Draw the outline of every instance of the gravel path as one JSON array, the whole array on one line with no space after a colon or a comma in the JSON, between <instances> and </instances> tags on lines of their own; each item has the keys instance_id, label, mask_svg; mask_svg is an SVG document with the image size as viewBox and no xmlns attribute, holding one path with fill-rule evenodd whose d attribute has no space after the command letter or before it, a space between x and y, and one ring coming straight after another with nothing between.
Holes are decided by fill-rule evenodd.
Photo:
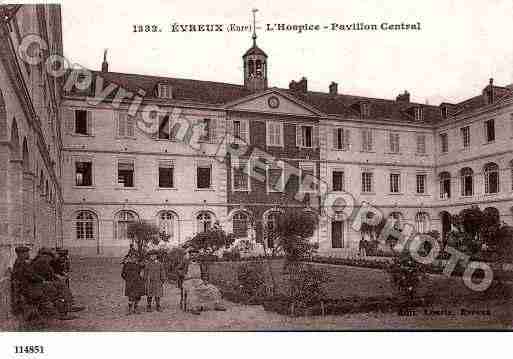
<instances>
[{"instance_id":1,"label":"gravel path","mask_svg":"<svg viewBox=\"0 0 513 359\"><path fill-rule=\"evenodd\" d=\"M466 306L443 308L432 308L438 310L450 310L456 315L427 315L419 310L414 317L400 316L396 313L362 313L339 316L311 317L293 318L267 312L260 306L247 306L226 302L227 312L207 312L197 315L182 312L179 308L179 292L173 284L166 284L165 296L162 300L163 312L153 312L127 316L126 299L123 295L123 282L120 277L121 266L118 259L73 259L73 269L72 288L77 302L86 306L86 310L78 314L81 318L70 321L51 321L46 329L52 331L198 331L221 330L354 330L379 329L497 329L512 328L511 311L511 303L491 303L473 304ZM460 315L461 308L477 310L490 310L491 315ZM141 309L145 308L144 299L141 303Z\"/></svg>"}]
</instances>

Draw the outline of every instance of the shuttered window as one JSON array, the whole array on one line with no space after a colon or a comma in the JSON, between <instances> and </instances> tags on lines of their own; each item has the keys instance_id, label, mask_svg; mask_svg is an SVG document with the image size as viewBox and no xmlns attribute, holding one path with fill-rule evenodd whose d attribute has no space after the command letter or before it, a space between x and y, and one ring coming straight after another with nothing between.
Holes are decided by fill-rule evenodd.
<instances>
[{"instance_id":1,"label":"shuttered window","mask_svg":"<svg viewBox=\"0 0 513 359\"><path fill-rule=\"evenodd\" d=\"M174 188L174 163L171 161L159 161L159 166L158 170L159 174L159 187L162 188Z\"/></svg>"},{"instance_id":2,"label":"shuttered window","mask_svg":"<svg viewBox=\"0 0 513 359\"><path fill-rule=\"evenodd\" d=\"M345 151L349 150L350 146L350 131L349 129L341 128L334 128L333 131L332 138L333 148L337 150L341 150Z\"/></svg>"}]
</instances>

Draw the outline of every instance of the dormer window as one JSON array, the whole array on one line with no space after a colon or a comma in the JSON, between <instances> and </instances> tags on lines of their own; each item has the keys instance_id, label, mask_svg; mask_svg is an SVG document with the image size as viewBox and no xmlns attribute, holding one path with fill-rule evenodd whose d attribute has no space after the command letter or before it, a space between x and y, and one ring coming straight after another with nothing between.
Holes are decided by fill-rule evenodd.
<instances>
[{"instance_id":1,"label":"dormer window","mask_svg":"<svg viewBox=\"0 0 513 359\"><path fill-rule=\"evenodd\" d=\"M366 118L370 117L370 104L365 102L364 102L360 104L360 113L362 118Z\"/></svg>"},{"instance_id":2,"label":"dormer window","mask_svg":"<svg viewBox=\"0 0 513 359\"><path fill-rule=\"evenodd\" d=\"M440 112L441 118L445 120L446 118L447 120L448 114L448 108L446 106L442 106L441 108L440 106Z\"/></svg>"},{"instance_id":3,"label":"dormer window","mask_svg":"<svg viewBox=\"0 0 513 359\"><path fill-rule=\"evenodd\" d=\"M159 84L158 87L158 92L157 94L159 98L164 98L171 99L172 97L172 88L170 85L166 84Z\"/></svg>"},{"instance_id":4,"label":"dormer window","mask_svg":"<svg viewBox=\"0 0 513 359\"><path fill-rule=\"evenodd\" d=\"M414 115L415 121L422 121L423 119L423 108L421 107L416 107L414 110Z\"/></svg>"}]
</instances>

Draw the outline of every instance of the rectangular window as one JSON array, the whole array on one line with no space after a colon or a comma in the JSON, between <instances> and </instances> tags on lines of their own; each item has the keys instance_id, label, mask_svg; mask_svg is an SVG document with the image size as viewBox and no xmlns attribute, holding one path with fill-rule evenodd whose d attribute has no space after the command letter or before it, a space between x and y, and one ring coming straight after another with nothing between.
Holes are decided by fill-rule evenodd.
<instances>
[{"instance_id":1,"label":"rectangular window","mask_svg":"<svg viewBox=\"0 0 513 359\"><path fill-rule=\"evenodd\" d=\"M134 118L130 116L126 113L120 112L118 115L118 131L117 136L122 137L130 138L134 137L134 122L135 124Z\"/></svg>"},{"instance_id":2,"label":"rectangular window","mask_svg":"<svg viewBox=\"0 0 513 359\"><path fill-rule=\"evenodd\" d=\"M447 153L448 151L448 137L447 133L442 133L444 134L440 134L440 138L441 152L443 153Z\"/></svg>"},{"instance_id":3,"label":"rectangular window","mask_svg":"<svg viewBox=\"0 0 513 359\"><path fill-rule=\"evenodd\" d=\"M233 122L233 136L238 139L242 139L241 134L241 121L236 120L234 121Z\"/></svg>"},{"instance_id":4,"label":"rectangular window","mask_svg":"<svg viewBox=\"0 0 513 359\"><path fill-rule=\"evenodd\" d=\"M362 174L361 178L362 180L362 192L365 193L372 193L373 189L373 173L368 171L363 171Z\"/></svg>"},{"instance_id":5,"label":"rectangular window","mask_svg":"<svg viewBox=\"0 0 513 359\"><path fill-rule=\"evenodd\" d=\"M339 128L335 128L333 131L333 148L337 150L341 150L345 151L349 150L350 144L350 133L349 129Z\"/></svg>"},{"instance_id":6,"label":"rectangular window","mask_svg":"<svg viewBox=\"0 0 513 359\"><path fill-rule=\"evenodd\" d=\"M211 187L211 165L198 165L197 170L197 188L200 189L210 189Z\"/></svg>"},{"instance_id":7,"label":"rectangular window","mask_svg":"<svg viewBox=\"0 0 513 359\"><path fill-rule=\"evenodd\" d=\"M333 191L344 191L345 184L344 183L344 172L342 171L333 171L332 174L332 187Z\"/></svg>"},{"instance_id":8,"label":"rectangular window","mask_svg":"<svg viewBox=\"0 0 513 359\"><path fill-rule=\"evenodd\" d=\"M370 129L363 129L361 130L362 144L362 152L372 152L373 150L373 139L372 130Z\"/></svg>"},{"instance_id":9,"label":"rectangular window","mask_svg":"<svg viewBox=\"0 0 513 359\"><path fill-rule=\"evenodd\" d=\"M300 190L302 192L315 192L315 169L314 165L305 164L301 164L303 165L300 165L300 179L301 177Z\"/></svg>"},{"instance_id":10,"label":"rectangular window","mask_svg":"<svg viewBox=\"0 0 513 359\"><path fill-rule=\"evenodd\" d=\"M209 142L213 140L213 124L211 120L212 119L203 119L203 124L204 126L203 133L200 137L201 142L202 141Z\"/></svg>"},{"instance_id":11,"label":"rectangular window","mask_svg":"<svg viewBox=\"0 0 513 359\"><path fill-rule=\"evenodd\" d=\"M416 193L419 194L425 194L426 192L426 178L427 178L426 174L417 174L416 177Z\"/></svg>"},{"instance_id":12,"label":"rectangular window","mask_svg":"<svg viewBox=\"0 0 513 359\"><path fill-rule=\"evenodd\" d=\"M283 182L284 182L283 168L278 164L273 164L267 168L267 182L268 192L284 192L284 186Z\"/></svg>"},{"instance_id":13,"label":"rectangular window","mask_svg":"<svg viewBox=\"0 0 513 359\"><path fill-rule=\"evenodd\" d=\"M91 124L91 112L84 110L75 110L75 124L74 129L75 129L74 133L76 134L85 135L91 135L91 130L90 132Z\"/></svg>"},{"instance_id":14,"label":"rectangular window","mask_svg":"<svg viewBox=\"0 0 513 359\"><path fill-rule=\"evenodd\" d=\"M233 179L232 177L233 189L235 191L249 191L249 166L248 161L244 160L240 160L236 163L234 163L233 172Z\"/></svg>"},{"instance_id":15,"label":"rectangular window","mask_svg":"<svg viewBox=\"0 0 513 359\"><path fill-rule=\"evenodd\" d=\"M420 134L417 134L417 153L422 155L426 154L426 135L422 133L418 133Z\"/></svg>"},{"instance_id":16,"label":"rectangular window","mask_svg":"<svg viewBox=\"0 0 513 359\"><path fill-rule=\"evenodd\" d=\"M311 148L312 146L312 137L313 133L312 128L311 126L301 126L301 145L302 147Z\"/></svg>"},{"instance_id":17,"label":"rectangular window","mask_svg":"<svg viewBox=\"0 0 513 359\"><path fill-rule=\"evenodd\" d=\"M270 146L283 146L283 126L281 123L271 122L267 122L267 145Z\"/></svg>"},{"instance_id":18,"label":"rectangular window","mask_svg":"<svg viewBox=\"0 0 513 359\"><path fill-rule=\"evenodd\" d=\"M92 163L88 161L86 162L81 161L75 163L75 185L78 186L92 186Z\"/></svg>"},{"instance_id":19,"label":"rectangular window","mask_svg":"<svg viewBox=\"0 0 513 359\"><path fill-rule=\"evenodd\" d=\"M158 167L159 177L159 188L174 188L174 163L171 161L159 161Z\"/></svg>"},{"instance_id":20,"label":"rectangular window","mask_svg":"<svg viewBox=\"0 0 513 359\"><path fill-rule=\"evenodd\" d=\"M122 186L123 187L134 187L134 162L129 160L121 160L123 161L118 161L118 184Z\"/></svg>"},{"instance_id":21,"label":"rectangular window","mask_svg":"<svg viewBox=\"0 0 513 359\"><path fill-rule=\"evenodd\" d=\"M170 140L171 138L170 124L170 120L169 116L165 115L167 116L159 116L159 124L158 137L159 139L163 139Z\"/></svg>"},{"instance_id":22,"label":"rectangular window","mask_svg":"<svg viewBox=\"0 0 513 359\"><path fill-rule=\"evenodd\" d=\"M486 141L489 142L495 141L495 128L494 119L490 119L490 120L485 121L485 129Z\"/></svg>"},{"instance_id":23,"label":"rectangular window","mask_svg":"<svg viewBox=\"0 0 513 359\"><path fill-rule=\"evenodd\" d=\"M393 193L400 193L400 174L396 173L391 173L390 176L390 192Z\"/></svg>"},{"instance_id":24,"label":"rectangular window","mask_svg":"<svg viewBox=\"0 0 513 359\"><path fill-rule=\"evenodd\" d=\"M398 133L389 133L389 148L391 153L399 153L400 151L400 137Z\"/></svg>"},{"instance_id":25,"label":"rectangular window","mask_svg":"<svg viewBox=\"0 0 513 359\"><path fill-rule=\"evenodd\" d=\"M463 148L465 148L465 149L470 147L470 130L469 126L465 126L460 129L461 133L462 140L463 144Z\"/></svg>"},{"instance_id":26,"label":"rectangular window","mask_svg":"<svg viewBox=\"0 0 513 359\"><path fill-rule=\"evenodd\" d=\"M332 221L331 226L331 232L332 248L343 248L344 246L344 222L342 221Z\"/></svg>"}]
</instances>

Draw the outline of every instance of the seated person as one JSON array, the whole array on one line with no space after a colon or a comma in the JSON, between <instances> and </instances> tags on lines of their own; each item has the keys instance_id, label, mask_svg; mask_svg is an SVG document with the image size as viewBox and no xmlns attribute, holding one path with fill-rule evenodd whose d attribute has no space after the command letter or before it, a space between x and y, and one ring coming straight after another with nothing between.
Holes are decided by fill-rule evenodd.
<instances>
[{"instance_id":1,"label":"seated person","mask_svg":"<svg viewBox=\"0 0 513 359\"><path fill-rule=\"evenodd\" d=\"M46 284L46 289L51 298L58 300L61 313L68 313L71 311L79 311L84 309L84 307L73 306L73 296L65 281L65 277L60 276L55 273L51 265L51 262L54 258L52 251L46 248L41 248L38 254L31 262L32 269L37 275L42 277Z\"/></svg>"}]
</instances>

